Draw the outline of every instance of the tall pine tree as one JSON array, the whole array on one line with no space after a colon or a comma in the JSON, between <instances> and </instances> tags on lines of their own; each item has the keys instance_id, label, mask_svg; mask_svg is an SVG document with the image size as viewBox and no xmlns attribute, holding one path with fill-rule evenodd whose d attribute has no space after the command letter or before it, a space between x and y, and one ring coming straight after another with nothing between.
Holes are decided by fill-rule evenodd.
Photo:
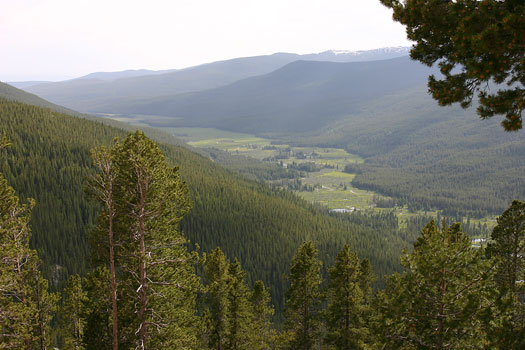
<instances>
[{"instance_id":1,"label":"tall pine tree","mask_svg":"<svg viewBox=\"0 0 525 350\"><path fill-rule=\"evenodd\" d=\"M315 345L321 337L321 305L323 297L320 287L322 280L320 271L322 264L318 257L318 251L310 240L301 245L292 260L289 277L290 287L286 293L286 323L285 327L291 336L290 343L290 349L295 349L308 350L313 349Z\"/></svg>"},{"instance_id":2,"label":"tall pine tree","mask_svg":"<svg viewBox=\"0 0 525 350\"><path fill-rule=\"evenodd\" d=\"M187 241L177 227L190 207L186 187L177 168L170 168L158 146L141 132L137 131L115 145L108 153L102 150L94 151L95 163L99 164L98 187L95 186L97 197L106 208L102 219L108 237L105 241L111 246L111 233L119 244L119 252L114 252L115 269L111 269L111 249L108 249L112 295L112 304L114 305L116 279L113 275L118 266L120 303L118 313L123 321L121 340L128 346L134 346L138 349L171 348L186 348L195 346L197 339L195 328L196 316L196 294L199 284L195 271L196 255L188 253L186 246Z\"/></svg>"},{"instance_id":3,"label":"tall pine tree","mask_svg":"<svg viewBox=\"0 0 525 350\"><path fill-rule=\"evenodd\" d=\"M369 333L367 321L368 314L368 307L366 303L369 298L371 278L369 269L363 267L358 258L356 253L351 251L349 246L345 245L336 258L334 265L329 271L330 282L329 283L329 295L327 315L327 333L326 340L328 344L334 345L336 349L364 349L369 337Z\"/></svg>"},{"instance_id":4,"label":"tall pine tree","mask_svg":"<svg viewBox=\"0 0 525 350\"><path fill-rule=\"evenodd\" d=\"M276 337L276 332L272 327L271 320L274 314L274 310L270 304L271 300L269 292L265 287L262 281L259 280L255 282L250 298L254 314L253 323L250 331L251 345L253 350L269 350L275 347Z\"/></svg>"},{"instance_id":5,"label":"tall pine tree","mask_svg":"<svg viewBox=\"0 0 525 350\"><path fill-rule=\"evenodd\" d=\"M206 294L206 301L209 313L208 345L210 349L222 350L226 348L227 344L229 324L228 311L229 277L229 267L230 265L221 249L217 248L207 256L207 264L205 268L205 276L207 281Z\"/></svg>"}]
</instances>

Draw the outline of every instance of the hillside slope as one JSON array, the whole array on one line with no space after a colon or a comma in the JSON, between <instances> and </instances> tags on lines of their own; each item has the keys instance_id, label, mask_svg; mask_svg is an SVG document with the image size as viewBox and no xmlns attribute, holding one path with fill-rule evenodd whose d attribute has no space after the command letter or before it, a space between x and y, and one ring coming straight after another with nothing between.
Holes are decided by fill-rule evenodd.
<instances>
[{"instance_id":1,"label":"hillside slope","mask_svg":"<svg viewBox=\"0 0 525 350\"><path fill-rule=\"evenodd\" d=\"M180 166L183 178L189 187L194 208L181 224L185 234L206 252L220 245L229 257L238 257L249 274L249 280L262 279L270 286L277 309L281 311L285 286L284 277L294 251L303 240L312 239L320 248L323 258L329 262L344 243L348 243L364 257L370 258L378 274L390 273L398 267L397 259L402 247L409 245L397 233L397 219L388 215L365 220L356 216L354 223L350 218L332 217L287 192L273 190L263 184L247 180L182 147L163 144L162 148L171 163ZM96 206L87 199L84 193L85 177L92 172L89 150L96 145L111 144L113 137L124 137L124 131L99 123L58 113L48 109L0 99L0 123L3 127L3 132L14 144L0 153L0 170L22 198L33 197L37 201L32 220L33 236L32 243L44 261L44 270L55 286L60 285L68 274L86 271L89 267L89 254L87 235L96 218Z\"/></svg>"},{"instance_id":2,"label":"hillside slope","mask_svg":"<svg viewBox=\"0 0 525 350\"><path fill-rule=\"evenodd\" d=\"M358 110L320 130L309 133L307 137L294 137L289 140L297 144L310 144L343 147L366 158L353 182L357 187L376 191L401 199L403 203L415 209L441 209L447 215L465 215L482 216L499 214L515 199L525 200L525 133L505 133L500 126L500 119L482 120L476 115L474 108L463 110L459 107L440 107L426 92L425 83L420 86L386 95L369 102Z\"/></svg>"},{"instance_id":3,"label":"hillside slope","mask_svg":"<svg viewBox=\"0 0 525 350\"><path fill-rule=\"evenodd\" d=\"M37 106L48 108L54 111L71 115L78 116L82 114L72 110L50 102L36 95L32 94L8 84L0 82L0 97L8 100L13 101L21 102Z\"/></svg>"}]
</instances>

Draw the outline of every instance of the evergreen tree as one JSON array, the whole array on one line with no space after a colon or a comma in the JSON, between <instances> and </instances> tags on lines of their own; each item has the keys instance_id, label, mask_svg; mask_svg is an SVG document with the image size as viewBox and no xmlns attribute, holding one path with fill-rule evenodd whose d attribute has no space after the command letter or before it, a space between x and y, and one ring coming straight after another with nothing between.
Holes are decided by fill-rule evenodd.
<instances>
[{"instance_id":1,"label":"evergreen tree","mask_svg":"<svg viewBox=\"0 0 525 350\"><path fill-rule=\"evenodd\" d=\"M60 297L58 293L49 293L48 281L42 277L37 265L35 265L34 270L29 273L32 279L31 290L31 296L36 307L36 317L34 321L33 331L35 340L33 344L32 348L41 350L52 349L53 339L52 321L57 310Z\"/></svg>"},{"instance_id":2,"label":"evergreen tree","mask_svg":"<svg viewBox=\"0 0 525 350\"><path fill-rule=\"evenodd\" d=\"M250 332L251 342L251 348L255 350L271 350L275 343L276 333L274 329L272 329L271 320L275 311L270 305L271 299L268 291L265 287L262 281L259 280L255 282L250 298L254 315L253 322Z\"/></svg>"},{"instance_id":3,"label":"evergreen tree","mask_svg":"<svg viewBox=\"0 0 525 350\"><path fill-rule=\"evenodd\" d=\"M378 294L377 303L378 318L375 331L379 336L384 349L475 349L489 347L489 334L491 330L485 327L489 321L493 323L499 321L493 318L493 304L497 298L492 277L491 262L485 258L482 250L473 248L468 235L462 232L460 224L455 224L448 228L444 225L440 231L432 220L421 232L421 236L414 244L413 252L402 257L402 264L405 270L402 274L395 274L388 279L387 288Z\"/></svg>"},{"instance_id":4,"label":"evergreen tree","mask_svg":"<svg viewBox=\"0 0 525 350\"><path fill-rule=\"evenodd\" d=\"M229 350L253 349L249 335L252 324L253 312L249 300L250 293L248 288L245 283L245 274L242 270L239 262L236 258L229 268L228 295L228 328L226 349Z\"/></svg>"},{"instance_id":5,"label":"evergreen tree","mask_svg":"<svg viewBox=\"0 0 525 350\"><path fill-rule=\"evenodd\" d=\"M508 349L523 349L525 345L525 239L525 204L515 199L508 209L503 212L497 219L497 224L494 228L491 237L491 242L487 248L488 255L495 258L497 262L496 282L502 295L511 299L511 305L501 304L502 308L507 307L511 315L509 320L500 331L502 344Z\"/></svg>"},{"instance_id":6,"label":"evergreen tree","mask_svg":"<svg viewBox=\"0 0 525 350\"><path fill-rule=\"evenodd\" d=\"M86 309L88 300L87 293L83 290L82 280L79 275L74 275L69 278L63 293L61 309L61 325L64 344L64 349L69 350L81 350L85 349L84 342L84 336L86 329L86 319L87 311Z\"/></svg>"},{"instance_id":7,"label":"evergreen tree","mask_svg":"<svg viewBox=\"0 0 525 350\"><path fill-rule=\"evenodd\" d=\"M108 350L112 349L113 345L112 307L113 305L112 301L111 278L109 270L103 265L96 268L87 275L84 279L85 285L85 290L88 298L86 309L87 312L86 319L85 333L83 338L86 349Z\"/></svg>"},{"instance_id":8,"label":"evergreen tree","mask_svg":"<svg viewBox=\"0 0 525 350\"><path fill-rule=\"evenodd\" d=\"M407 35L415 44L411 51L411 57L430 66L437 62L445 79L439 80L432 75L429 80L430 91L435 99L443 106L459 102L465 108L471 105L476 92L480 103L478 114L483 118L488 118L501 113L507 118L501 124L508 131L522 129L522 114L525 107L525 95L523 87L525 83L524 67L525 47L525 24L524 20L525 6L523 0L486 0L482 1L462 0L455 1L437 0L380 0L384 4L394 10L394 20L406 25ZM490 91L490 82L499 83L501 88Z\"/></svg>"},{"instance_id":9,"label":"evergreen tree","mask_svg":"<svg viewBox=\"0 0 525 350\"><path fill-rule=\"evenodd\" d=\"M135 338L135 346L139 349L162 348L186 348L195 345L197 339L194 328L196 308L196 294L199 282L194 270L195 256L187 252L186 240L179 230L178 225L190 208L185 184L181 180L178 168L171 168L166 162L160 148L141 132L137 131L115 145L112 151L116 172L115 182L118 190L115 196L116 216L119 221L117 225L123 251L119 264L123 271L123 298L128 300L128 315L134 314L133 318L129 317L129 325L128 334Z\"/></svg>"},{"instance_id":10,"label":"evergreen tree","mask_svg":"<svg viewBox=\"0 0 525 350\"><path fill-rule=\"evenodd\" d=\"M329 291L328 309L327 316L327 334L326 339L328 344L334 345L336 349L364 349L369 336L366 319L368 315L366 302L368 297L365 293L370 293L370 288L371 276L366 264L363 272L361 269L362 264L360 263L356 253L351 251L349 246L345 245L336 258L335 264L329 271L330 282L328 287Z\"/></svg>"},{"instance_id":11,"label":"evergreen tree","mask_svg":"<svg viewBox=\"0 0 525 350\"><path fill-rule=\"evenodd\" d=\"M22 205L12 189L0 173L0 320L0 348L33 349L45 350L50 346L51 338L50 322L56 309L58 296L48 292L48 283L42 276L38 268L39 260L35 251L29 248L29 242L31 235L29 224L34 201L30 200L29 205ZM8 145L4 140L3 145Z\"/></svg>"},{"instance_id":12,"label":"evergreen tree","mask_svg":"<svg viewBox=\"0 0 525 350\"><path fill-rule=\"evenodd\" d=\"M361 262L360 267L359 286L363 294L364 300L364 305L370 305L371 298L372 294L372 283L374 282L375 278L371 263L369 259L363 259Z\"/></svg>"},{"instance_id":13,"label":"evergreen tree","mask_svg":"<svg viewBox=\"0 0 525 350\"><path fill-rule=\"evenodd\" d=\"M29 248L30 232L29 228L30 212L33 205L33 201L28 205L21 205L12 188L8 184L0 173L0 251L2 252L0 270L0 329L2 330L0 338L0 348L15 348L20 349L29 348L33 339L33 321L36 317L37 311L35 306L30 297L30 286L28 282L29 277L25 267L33 265L34 254Z\"/></svg>"},{"instance_id":14,"label":"evergreen tree","mask_svg":"<svg viewBox=\"0 0 525 350\"><path fill-rule=\"evenodd\" d=\"M210 323L208 333L208 345L210 349L220 350L225 349L227 344L229 324L228 315L229 273L229 263L224 254L220 248L217 248L208 255L205 270L205 274L207 282L206 293L206 301L209 312Z\"/></svg>"},{"instance_id":15,"label":"evergreen tree","mask_svg":"<svg viewBox=\"0 0 525 350\"><path fill-rule=\"evenodd\" d=\"M295 349L308 350L313 349L315 345L320 338L321 332L320 314L323 297L320 287L322 281L320 271L322 265L321 261L317 258L318 252L311 241L307 241L301 245L292 260L289 277L290 287L286 293L286 323L285 328L291 334L290 349Z\"/></svg>"},{"instance_id":16,"label":"evergreen tree","mask_svg":"<svg viewBox=\"0 0 525 350\"><path fill-rule=\"evenodd\" d=\"M92 246L99 248L99 255L106 256L109 267L111 282L112 320L112 346L113 350L118 350L118 317L117 294L117 286L115 264L115 217L116 213L115 202L116 183L117 172L113 163L113 155L105 147L101 147L92 151L92 157L98 172L90 178L90 185L88 189L97 200L103 205L103 209L100 214L98 226L94 232L99 234L91 238ZM101 253L100 249L104 250Z\"/></svg>"}]
</instances>

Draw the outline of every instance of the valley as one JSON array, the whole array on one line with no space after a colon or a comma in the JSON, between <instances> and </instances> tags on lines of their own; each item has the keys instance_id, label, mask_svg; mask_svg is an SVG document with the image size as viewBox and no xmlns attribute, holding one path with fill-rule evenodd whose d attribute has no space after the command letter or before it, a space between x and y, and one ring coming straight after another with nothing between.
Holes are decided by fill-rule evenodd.
<instances>
[{"instance_id":1,"label":"valley","mask_svg":"<svg viewBox=\"0 0 525 350\"><path fill-rule=\"evenodd\" d=\"M354 211L364 211L377 214L383 212L394 212L398 220L400 227L405 227L408 219L420 216L438 217L439 210L430 210L414 209L400 203L394 198L382 195L378 192L357 188L352 182L356 176L356 172L348 171L355 166L345 168L346 166L364 164L364 159L341 148L310 146L294 146L278 140L261 137L249 134L209 128L159 128L186 142L190 146L203 150L217 149L228 152L232 156L248 157L253 158L265 163L270 163L288 170L294 169L299 171L292 179L288 177L268 180L266 182L291 190L300 197L311 203L320 205L336 212L350 213ZM462 220L490 230L496 223L494 215L487 215L479 218L462 217ZM134 119L127 119L128 123Z\"/></svg>"}]
</instances>

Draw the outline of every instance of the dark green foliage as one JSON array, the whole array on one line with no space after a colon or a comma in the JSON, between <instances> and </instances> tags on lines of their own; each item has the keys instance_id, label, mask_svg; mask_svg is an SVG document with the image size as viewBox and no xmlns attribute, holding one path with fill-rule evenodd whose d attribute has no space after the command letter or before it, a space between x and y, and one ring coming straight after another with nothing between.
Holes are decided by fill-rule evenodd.
<instances>
[{"instance_id":1,"label":"dark green foliage","mask_svg":"<svg viewBox=\"0 0 525 350\"><path fill-rule=\"evenodd\" d=\"M470 106L476 94L479 100L478 114L483 118L488 118L497 114L506 115L502 125L507 132L522 129L522 113L525 108L524 86L525 80L524 68L525 46L525 4L520 0L490 0L480 1L462 0L454 1L432 0L380 0L384 4L394 10L393 18L406 26L407 35L415 44L411 51L411 57L431 66L437 62L445 79L438 79L432 75L429 79L429 89L435 99L443 106L458 102L465 108ZM490 88L492 81L500 86L493 92Z\"/></svg>"},{"instance_id":2,"label":"dark green foliage","mask_svg":"<svg viewBox=\"0 0 525 350\"><path fill-rule=\"evenodd\" d=\"M206 290L206 304L209 311L210 326L207 332L208 337L207 344L210 349L214 349L221 350L226 348L228 337L229 322L228 311L229 277L229 263L220 248L217 248L207 256L207 264L205 268L205 274L207 283Z\"/></svg>"},{"instance_id":3,"label":"dark green foliage","mask_svg":"<svg viewBox=\"0 0 525 350\"><path fill-rule=\"evenodd\" d=\"M520 284L516 282L525 280L525 204L515 199L508 209L503 212L497 219L497 224L492 231L491 242L487 248L489 255L496 257L500 259L497 276L500 288L514 292L518 289Z\"/></svg>"},{"instance_id":4,"label":"dark green foliage","mask_svg":"<svg viewBox=\"0 0 525 350\"><path fill-rule=\"evenodd\" d=\"M195 324L196 302L196 293L199 284L194 265L194 256L187 252L186 240L177 227L190 207L187 195L187 188L181 179L178 169L169 166L158 146L141 132L137 131L128 135L124 140L116 142L114 146L109 152L108 170L98 174L101 181L114 187L113 191L114 205L107 206L107 201L103 201L110 211L114 211L114 233L118 248L115 255L115 264L117 268L118 294L121 295L119 312L123 315L121 337L126 342L142 349L161 348L182 348L193 347L196 342ZM108 152L94 152L97 162L108 157L97 157ZM107 225L106 220L101 220L102 228L94 232L103 231ZM106 236L101 238L108 245ZM108 171L112 178L106 179Z\"/></svg>"},{"instance_id":5,"label":"dark green foliage","mask_svg":"<svg viewBox=\"0 0 525 350\"><path fill-rule=\"evenodd\" d=\"M229 325L227 341L225 349L230 350L239 350L243 349L247 350L254 349L251 345L250 333L252 325L252 320L254 315L252 306L249 301L250 293L245 281L245 273L241 268L240 262L236 259L230 265L228 273L229 277L228 306L228 313Z\"/></svg>"},{"instance_id":6,"label":"dark green foliage","mask_svg":"<svg viewBox=\"0 0 525 350\"><path fill-rule=\"evenodd\" d=\"M69 273L85 273L88 260L88 247L85 240L88 232L96 219L97 204L88 202L83 190L85 178L90 171L91 163L89 152L89 145L111 141L110 129L100 124L88 122L52 112L51 110L0 100L0 119L3 130L10 138L12 146L2 152L0 169L22 198L34 197L38 204L34 209L31 223L32 231L31 246L35 248L43 262L44 274L55 288L64 282Z\"/></svg>"},{"instance_id":7,"label":"dark green foliage","mask_svg":"<svg viewBox=\"0 0 525 350\"><path fill-rule=\"evenodd\" d=\"M487 254L497 260L496 282L503 296L507 296L511 301L511 305L500 305L503 307L507 306L511 316L509 320L499 332L500 338L506 349L522 349L525 345L525 254L525 204L517 200L512 202L511 206L498 217L497 224L494 228L491 237L491 241L487 248Z\"/></svg>"},{"instance_id":8,"label":"dark green foliage","mask_svg":"<svg viewBox=\"0 0 525 350\"><path fill-rule=\"evenodd\" d=\"M474 348L479 349L489 345L489 338L493 330L488 327L488 321L492 321L491 326L498 324L498 319L494 317L494 301L498 298L492 277L491 261L485 259L483 250L473 248L467 235L462 232L459 223L439 230L432 221L421 231L421 236L414 245L414 251L401 257L405 271L401 274L395 274L389 278L387 288L378 294L376 308L378 315L375 331L379 336L378 342L383 344L384 349L459 349Z\"/></svg>"},{"instance_id":9,"label":"dark green foliage","mask_svg":"<svg viewBox=\"0 0 525 350\"><path fill-rule=\"evenodd\" d=\"M86 292L83 287L82 279L77 275L71 275L62 293L62 304L60 308L61 320L61 327L64 346L64 350L81 350L86 349L85 345L84 336L86 333L86 316L89 312L87 308L89 299Z\"/></svg>"},{"instance_id":10,"label":"dark green foliage","mask_svg":"<svg viewBox=\"0 0 525 350\"><path fill-rule=\"evenodd\" d=\"M85 285L85 290L87 294L88 300L86 307L87 312L85 333L83 338L86 349L93 349L108 350L112 348L112 319L111 281L109 271L105 266L99 266L88 274L84 279Z\"/></svg>"},{"instance_id":11,"label":"dark green foliage","mask_svg":"<svg viewBox=\"0 0 525 350\"><path fill-rule=\"evenodd\" d=\"M326 319L327 333L326 338L326 342L335 346L336 349L366 349L366 345L369 341L370 337L367 320L370 314L368 302L371 296L371 285L373 277L369 262L366 259L360 262L356 254L350 250L349 246L346 244L337 256L333 267L329 269L329 286L328 307Z\"/></svg>"},{"instance_id":12,"label":"dark green foliage","mask_svg":"<svg viewBox=\"0 0 525 350\"><path fill-rule=\"evenodd\" d=\"M29 222L34 201L30 200L28 205L21 204L13 189L7 183L6 179L0 173L0 320L0 348L31 349L40 349L45 350L51 343L51 320L56 310L58 295L48 292L48 284L39 271L39 260L35 251L30 249L29 244L31 233L29 226Z\"/></svg>"},{"instance_id":13,"label":"dark green foliage","mask_svg":"<svg viewBox=\"0 0 525 350\"><path fill-rule=\"evenodd\" d=\"M272 347L276 342L276 333L272 326L271 322L274 311L273 307L271 305L271 300L269 292L262 281L258 280L255 283L250 296L250 302L252 303L253 317L253 323L251 326L250 334L251 344L251 349L258 350L267 350L272 349Z\"/></svg>"},{"instance_id":14,"label":"dark green foliage","mask_svg":"<svg viewBox=\"0 0 525 350\"><path fill-rule=\"evenodd\" d=\"M311 241L307 241L301 245L292 260L289 277L290 287L286 293L286 322L285 327L291 338L290 339L289 349L302 349L306 350L313 349L321 337L321 304L323 300L323 294L319 288L322 282L321 271L322 262L318 258L318 252Z\"/></svg>"}]
</instances>

